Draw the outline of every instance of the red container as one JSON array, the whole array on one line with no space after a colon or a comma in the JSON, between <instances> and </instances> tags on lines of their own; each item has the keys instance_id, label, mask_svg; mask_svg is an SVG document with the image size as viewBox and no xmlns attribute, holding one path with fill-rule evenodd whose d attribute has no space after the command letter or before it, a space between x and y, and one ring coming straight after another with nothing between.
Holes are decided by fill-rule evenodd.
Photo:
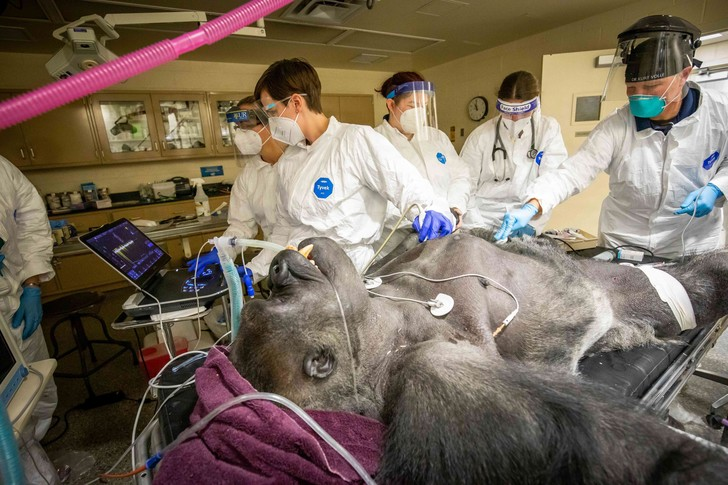
<instances>
[{"instance_id":1,"label":"red container","mask_svg":"<svg viewBox=\"0 0 728 485\"><path fill-rule=\"evenodd\" d=\"M149 378L155 377L164 366L164 365L170 361L170 357L163 342L156 345L142 348L139 354L139 360L148 379ZM188 340L183 337L173 337L176 355L180 355L188 350Z\"/></svg>"}]
</instances>

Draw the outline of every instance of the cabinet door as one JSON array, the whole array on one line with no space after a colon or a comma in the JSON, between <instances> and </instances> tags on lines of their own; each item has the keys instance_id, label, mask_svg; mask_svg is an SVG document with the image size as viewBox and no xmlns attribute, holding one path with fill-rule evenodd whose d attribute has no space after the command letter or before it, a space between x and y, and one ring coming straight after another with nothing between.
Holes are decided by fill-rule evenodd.
<instances>
[{"instance_id":1,"label":"cabinet door","mask_svg":"<svg viewBox=\"0 0 728 485\"><path fill-rule=\"evenodd\" d=\"M150 96L145 94L130 94L99 94L91 96L91 104L101 147L102 162L114 162L155 159L161 156L157 133Z\"/></svg>"},{"instance_id":2,"label":"cabinet door","mask_svg":"<svg viewBox=\"0 0 728 485\"><path fill-rule=\"evenodd\" d=\"M30 155L26 146L22 129L20 125L16 125L0 131L0 156L4 157L16 166L20 168L30 166ZM0 101L10 98L20 93L14 92L0 92Z\"/></svg>"},{"instance_id":3,"label":"cabinet door","mask_svg":"<svg viewBox=\"0 0 728 485\"><path fill-rule=\"evenodd\" d=\"M55 266L56 278L61 287L64 292L72 290L86 289L113 283L125 281L123 277L110 266L94 254L83 254L73 256L59 257Z\"/></svg>"},{"instance_id":4,"label":"cabinet door","mask_svg":"<svg viewBox=\"0 0 728 485\"><path fill-rule=\"evenodd\" d=\"M216 154L232 155L234 151L233 137L233 133L231 133L230 126L226 120L226 112L231 108L236 106L238 101L248 95L245 94L235 94L229 93L227 94L213 94L209 95L210 112L212 120L212 125L214 144L214 149Z\"/></svg>"},{"instance_id":5,"label":"cabinet door","mask_svg":"<svg viewBox=\"0 0 728 485\"><path fill-rule=\"evenodd\" d=\"M74 225L79 233L84 233L108 223L111 222L111 213L107 211L101 212L92 212L80 214L52 216L48 219L55 220L65 220L69 223Z\"/></svg>"},{"instance_id":6,"label":"cabinet door","mask_svg":"<svg viewBox=\"0 0 728 485\"><path fill-rule=\"evenodd\" d=\"M97 149L87 106L87 99L82 99L57 108L27 121L21 125L30 157L31 167L50 168L62 166L72 166L100 164L100 155Z\"/></svg>"},{"instance_id":7,"label":"cabinet door","mask_svg":"<svg viewBox=\"0 0 728 485\"><path fill-rule=\"evenodd\" d=\"M321 101L323 113L328 117L333 116L337 118L337 120L341 121L339 95L321 95Z\"/></svg>"},{"instance_id":8,"label":"cabinet door","mask_svg":"<svg viewBox=\"0 0 728 485\"><path fill-rule=\"evenodd\" d=\"M362 95L358 96L348 95L339 96L340 104L340 116L339 120L343 122L355 124L374 126L374 121L373 98L371 95Z\"/></svg>"},{"instance_id":9,"label":"cabinet door","mask_svg":"<svg viewBox=\"0 0 728 485\"><path fill-rule=\"evenodd\" d=\"M177 93L179 94L152 94L155 120L157 124L157 131L161 144L162 156L169 157L209 156L213 154L212 138L206 102L204 94Z\"/></svg>"}]
</instances>

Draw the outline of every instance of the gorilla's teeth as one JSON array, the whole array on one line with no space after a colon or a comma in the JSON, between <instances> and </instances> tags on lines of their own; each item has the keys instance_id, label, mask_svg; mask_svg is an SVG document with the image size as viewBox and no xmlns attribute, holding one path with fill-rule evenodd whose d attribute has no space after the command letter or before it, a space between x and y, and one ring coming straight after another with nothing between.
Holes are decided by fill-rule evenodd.
<instances>
[{"instance_id":1,"label":"gorilla's teeth","mask_svg":"<svg viewBox=\"0 0 728 485\"><path fill-rule=\"evenodd\" d=\"M309 259L311 253L313 248L313 244L310 244L305 247L298 250L298 252L308 259Z\"/></svg>"}]
</instances>

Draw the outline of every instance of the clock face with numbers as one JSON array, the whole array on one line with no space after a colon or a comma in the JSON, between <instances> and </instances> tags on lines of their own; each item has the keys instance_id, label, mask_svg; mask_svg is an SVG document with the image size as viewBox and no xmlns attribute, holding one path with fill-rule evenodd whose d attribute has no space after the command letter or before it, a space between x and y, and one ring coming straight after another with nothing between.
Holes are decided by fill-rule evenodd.
<instances>
[{"instance_id":1,"label":"clock face with numbers","mask_svg":"<svg viewBox=\"0 0 728 485\"><path fill-rule=\"evenodd\" d=\"M469 101L468 106L468 113L471 120L475 121L479 121L483 119L488 113L488 102L486 98L482 96L476 96Z\"/></svg>"}]
</instances>

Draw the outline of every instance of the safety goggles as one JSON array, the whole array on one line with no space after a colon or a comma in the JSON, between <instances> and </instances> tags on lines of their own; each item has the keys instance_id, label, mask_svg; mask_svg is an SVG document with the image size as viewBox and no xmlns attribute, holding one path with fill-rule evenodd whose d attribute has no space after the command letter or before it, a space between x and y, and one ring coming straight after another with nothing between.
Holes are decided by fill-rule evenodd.
<instances>
[{"instance_id":1,"label":"safety goggles","mask_svg":"<svg viewBox=\"0 0 728 485\"><path fill-rule=\"evenodd\" d=\"M267 124L267 118L275 117L279 115L276 108L276 104L281 103L285 106L292 96L292 95L281 100L272 102L272 103L265 104L260 100L256 101L256 113L262 118L264 118L264 124ZM303 93L297 93L301 96L307 96L307 94Z\"/></svg>"},{"instance_id":2,"label":"safety goggles","mask_svg":"<svg viewBox=\"0 0 728 485\"><path fill-rule=\"evenodd\" d=\"M423 92L431 96L435 94L435 88L433 83L426 81L413 81L398 85L386 95L386 99L392 99L401 95L416 92Z\"/></svg>"},{"instance_id":3,"label":"safety goggles","mask_svg":"<svg viewBox=\"0 0 728 485\"><path fill-rule=\"evenodd\" d=\"M503 114L512 115L518 115L528 113L536 109L539 104L539 99L538 96L522 103L510 103L498 98L496 102L496 109Z\"/></svg>"},{"instance_id":4,"label":"safety goggles","mask_svg":"<svg viewBox=\"0 0 728 485\"><path fill-rule=\"evenodd\" d=\"M259 115L255 110L249 109L232 108L226 112L226 119L228 123L233 123L237 128L244 129L250 129L262 123Z\"/></svg>"}]
</instances>

